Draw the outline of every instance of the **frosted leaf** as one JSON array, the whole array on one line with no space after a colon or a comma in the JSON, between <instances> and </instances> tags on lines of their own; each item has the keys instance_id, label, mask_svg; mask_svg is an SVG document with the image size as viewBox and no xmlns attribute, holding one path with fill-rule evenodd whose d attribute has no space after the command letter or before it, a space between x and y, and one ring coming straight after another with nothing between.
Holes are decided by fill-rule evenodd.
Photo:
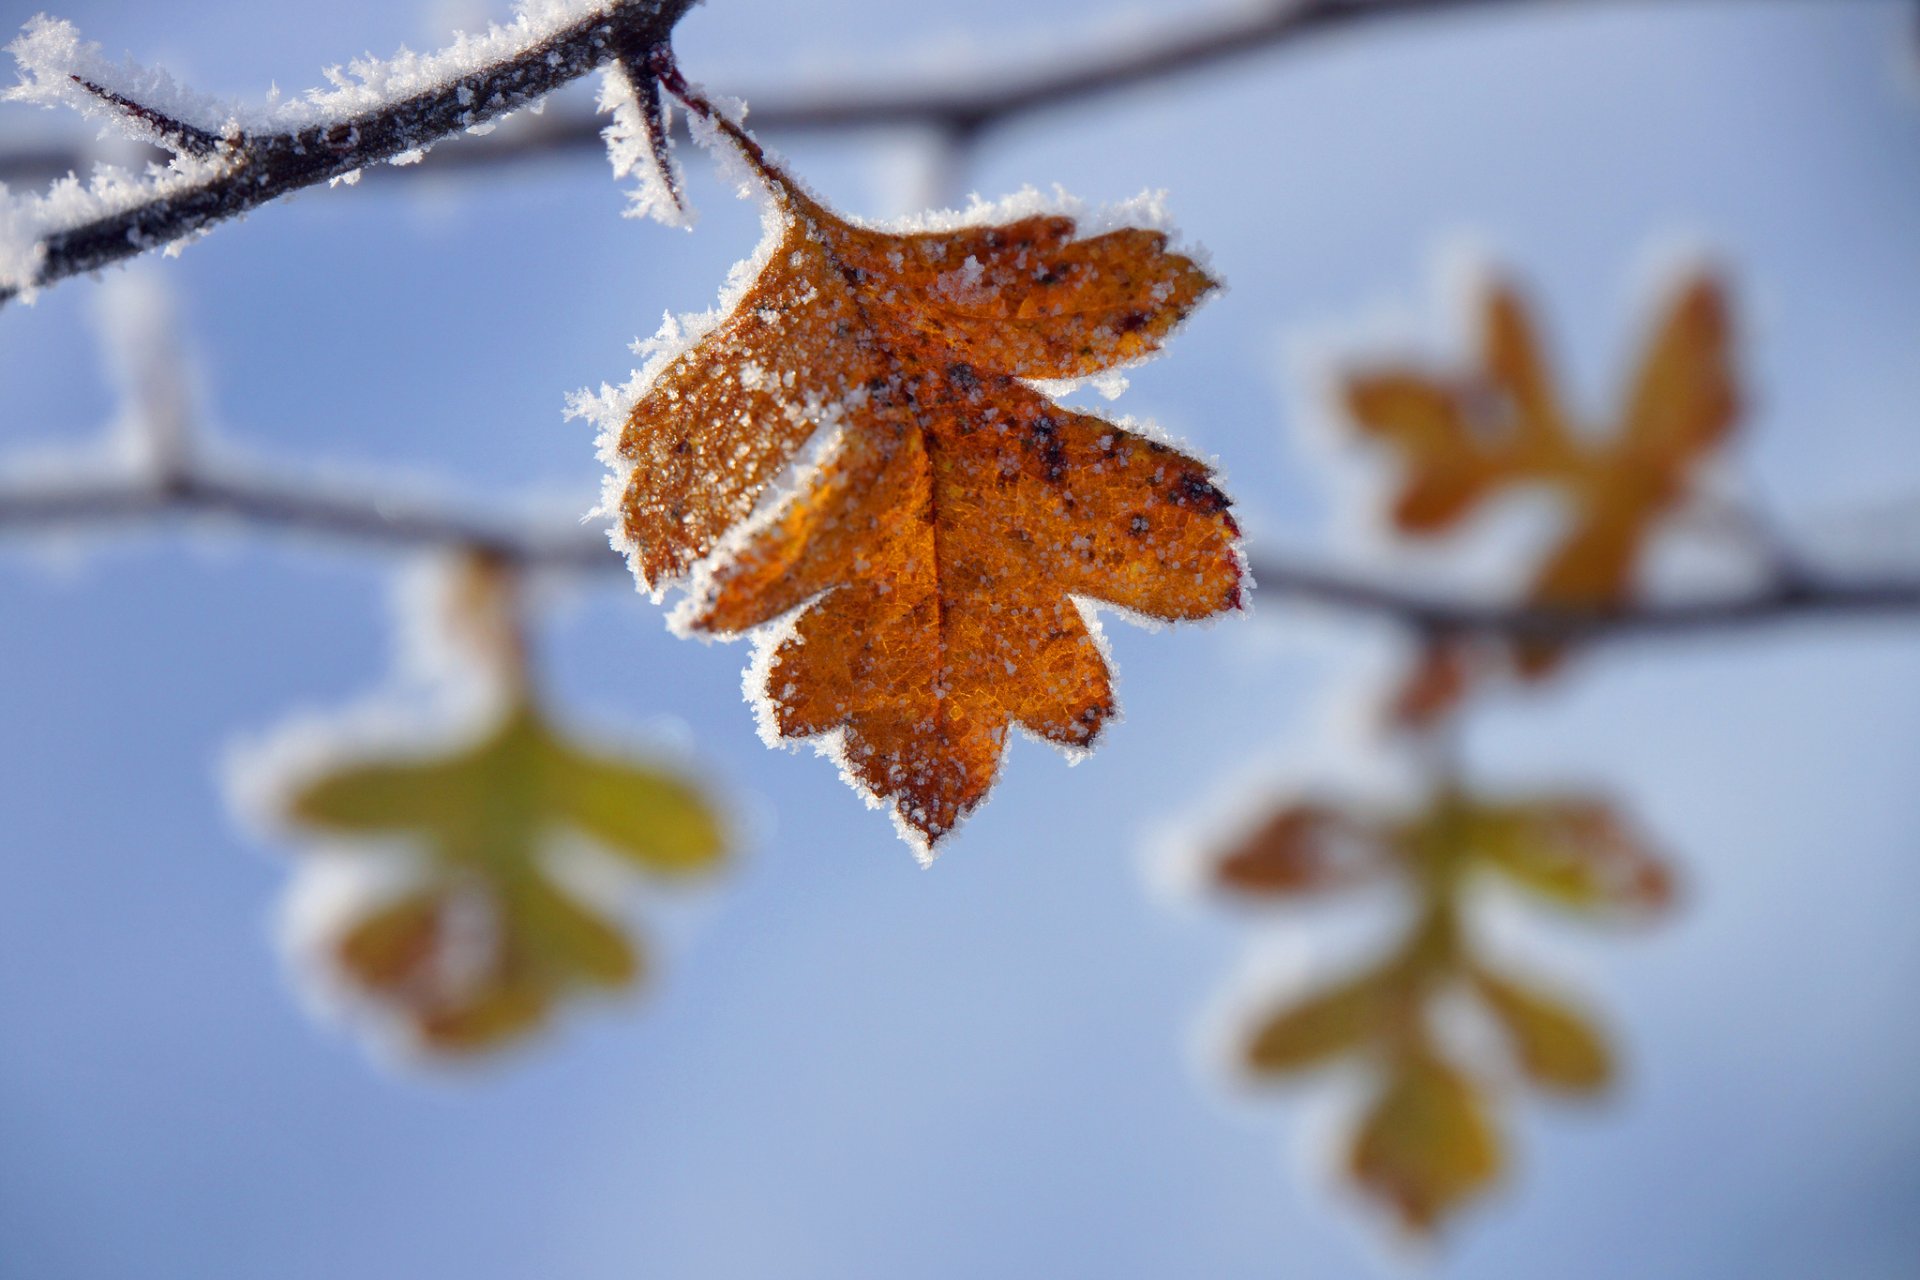
<instances>
[{"instance_id":1,"label":"frosted leaf","mask_svg":"<svg viewBox=\"0 0 1920 1280\"><path fill-rule=\"evenodd\" d=\"M717 638L758 633L747 689L767 738L812 743L836 762L863 797L892 809L897 829L923 861L986 797L1015 728L1081 757L1117 712L1108 656L1090 607L1104 606L1165 621L1206 618L1241 608L1244 577L1236 524L1207 464L1121 424L1059 407L1020 380L1094 376L1151 354L1214 282L1158 231L1129 226L1085 238L1072 218L1037 214L902 236L847 222L805 192L730 116L705 104L667 71L662 84L692 105L696 138L724 139L722 154L767 196L770 231L740 292L694 341L672 325L630 388L575 401L602 426L601 450L615 476L606 505L643 590L687 589L674 629Z\"/></svg>"}]
</instances>

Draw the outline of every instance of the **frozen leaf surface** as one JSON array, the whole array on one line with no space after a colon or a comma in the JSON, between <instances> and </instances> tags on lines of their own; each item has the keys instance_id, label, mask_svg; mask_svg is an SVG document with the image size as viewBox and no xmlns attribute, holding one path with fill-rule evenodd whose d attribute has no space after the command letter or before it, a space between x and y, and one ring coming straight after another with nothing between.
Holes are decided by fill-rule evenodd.
<instances>
[{"instance_id":1,"label":"frozen leaf surface","mask_svg":"<svg viewBox=\"0 0 1920 1280\"><path fill-rule=\"evenodd\" d=\"M1228 501L1204 463L1121 424L1059 406L1024 380L1081 378L1148 356L1215 283L1157 231L1125 227L1082 237L1073 218L1041 213L991 224L898 234L849 224L799 189L743 134L722 123L771 192L772 228L757 274L702 338L655 369L607 441L617 483L618 536L646 588L691 587L679 620L690 631L729 636L767 628L757 673L770 737L816 740L836 754L859 790L893 808L903 833L925 853L985 798L1012 725L1075 752L1090 747L1117 707L1088 600L1158 620L1199 619L1240 607L1243 569Z\"/></svg>"}]
</instances>

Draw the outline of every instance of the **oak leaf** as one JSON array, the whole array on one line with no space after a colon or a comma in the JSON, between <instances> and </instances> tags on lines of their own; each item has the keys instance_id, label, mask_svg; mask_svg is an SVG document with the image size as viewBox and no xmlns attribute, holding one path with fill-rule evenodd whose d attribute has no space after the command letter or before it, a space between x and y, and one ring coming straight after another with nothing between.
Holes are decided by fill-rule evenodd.
<instances>
[{"instance_id":1,"label":"oak leaf","mask_svg":"<svg viewBox=\"0 0 1920 1280\"><path fill-rule=\"evenodd\" d=\"M631 870L675 878L714 868L725 845L717 816L699 791L682 779L643 764L574 745L553 730L531 706L521 702L472 740L427 758L378 752L334 764L289 784L279 802L290 826L325 841L404 843L411 869L407 890L334 927L328 951L341 976L406 1030L420 1047L436 1053L467 1053L490 1048L539 1027L562 1000L589 991L630 986L642 972L642 956L617 924L558 880L549 859L558 838L584 838Z\"/></svg>"},{"instance_id":2,"label":"oak leaf","mask_svg":"<svg viewBox=\"0 0 1920 1280\"><path fill-rule=\"evenodd\" d=\"M645 588L689 587L677 621L685 630L723 637L759 631L763 727L770 739L815 739L874 803L890 803L901 831L923 856L986 797L1012 725L1072 752L1089 749L1117 706L1089 601L1162 620L1199 619L1241 606L1243 572L1236 527L1208 466L1131 428L1057 404L1028 381L1083 378L1148 356L1215 283L1157 231L1126 227L1082 237L1072 217L1037 213L994 224L898 233L851 224L802 191L736 126L714 122L746 156L771 194L771 232L751 281L698 342L657 364L604 443L617 485L617 537Z\"/></svg>"},{"instance_id":3,"label":"oak leaf","mask_svg":"<svg viewBox=\"0 0 1920 1280\"><path fill-rule=\"evenodd\" d=\"M1735 429L1740 407L1731 354L1732 330L1725 290L1716 276L1699 272L1678 283L1653 333L1610 433L1597 433L1578 423L1566 406L1542 351L1538 330L1515 286L1501 280L1488 283L1480 307L1480 369L1452 377L1400 366L1365 371L1346 380L1345 409L1358 431L1396 451L1403 467L1390 518L1401 533L1425 537L1447 532L1496 496L1524 487L1545 488L1565 501L1565 531L1536 569L1525 600L1548 609L1605 610L1631 601L1637 569L1660 522L1690 497L1702 467ZM1402 722L1423 723L1443 713L1468 688L1468 662L1456 638L1429 646L1394 707ZM1554 670L1567 650L1563 642L1531 638L1511 646L1519 674L1534 680Z\"/></svg>"}]
</instances>

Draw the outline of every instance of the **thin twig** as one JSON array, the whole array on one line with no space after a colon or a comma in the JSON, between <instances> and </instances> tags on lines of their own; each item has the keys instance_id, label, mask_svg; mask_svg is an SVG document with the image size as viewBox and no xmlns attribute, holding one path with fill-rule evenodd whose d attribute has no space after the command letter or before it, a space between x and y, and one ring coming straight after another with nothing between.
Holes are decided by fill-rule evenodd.
<instances>
[{"instance_id":1,"label":"thin twig","mask_svg":"<svg viewBox=\"0 0 1920 1280\"><path fill-rule=\"evenodd\" d=\"M157 482L135 478L80 479L0 487L0 536L154 523L202 517L388 549L472 548L523 570L575 574L626 574L625 562L610 547L604 533L575 525L516 523L402 496L382 497L264 476L197 468ZM1261 600L1308 604L1377 617L1419 631L1471 635L1598 640L1717 632L1796 620L1888 617L1920 622L1920 577L1884 577L1846 581L1794 580L1730 597L1602 611L1557 610L1452 601L1276 554L1255 554L1252 567Z\"/></svg>"},{"instance_id":2,"label":"thin twig","mask_svg":"<svg viewBox=\"0 0 1920 1280\"><path fill-rule=\"evenodd\" d=\"M664 42L694 0L610 0L602 12L566 27L495 63L364 114L318 124L291 132L218 139L223 161L209 175L186 184L169 183L139 205L45 237L32 285L42 286L170 244L292 192L349 174L521 108L620 55L624 49ZM145 120L155 112L114 93L108 100ZM0 303L19 291L0 286Z\"/></svg>"}]
</instances>

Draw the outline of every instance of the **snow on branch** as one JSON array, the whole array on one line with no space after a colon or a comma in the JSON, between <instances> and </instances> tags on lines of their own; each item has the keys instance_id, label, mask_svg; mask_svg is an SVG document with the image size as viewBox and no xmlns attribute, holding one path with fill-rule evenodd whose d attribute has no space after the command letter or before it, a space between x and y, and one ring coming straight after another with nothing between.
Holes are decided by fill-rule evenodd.
<instances>
[{"instance_id":1,"label":"snow on branch","mask_svg":"<svg viewBox=\"0 0 1920 1280\"><path fill-rule=\"evenodd\" d=\"M965 140L1045 111L1073 107L1142 85L1200 73L1212 67L1391 20L1471 10L1561 11L1582 3L1588 6L1644 4L1647 0L1269 0L1251 5L1230 5L1213 17L1191 14L1108 41L1089 38L1062 43L1086 52L1055 56L1026 70L977 69L943 82L896 87L857 84L814 93L772 90L731 94L752 103L756 134L828 133L916 125ZM430 171L479 170L555 154L600 150L604 135L603 119L587 112L551 116L512 131L450 148L436 157ZM0 175L43 176L79 169L88 162L83 152L40 143L0 151ZM664 207L641 199L635 206ZM424 172L401 168L395 175Z\"/></svg>"},{"instance_id":2,"label":"snow on branch","mask_svg":"<svg viewBox=\"0 0 1920 1280\"><path fill-rule=\"evenodd\" d=\"M44 195L0 200L0 301L184 239L286 194L325 181L350 180L371 163L413 159L447 135L478 129L607 63L639 55L664 41L695 0L527 0L514 21L459 40L439 53L359 61L329 75L333 87L249 111L183 91L161 72L108 62L66 22L37 17L11 47L24 77L7 98L106 116L126 131L173 153L171 161L140 176L104 168L87 184L69 175Z\"/></svg>"}]
</instances>

